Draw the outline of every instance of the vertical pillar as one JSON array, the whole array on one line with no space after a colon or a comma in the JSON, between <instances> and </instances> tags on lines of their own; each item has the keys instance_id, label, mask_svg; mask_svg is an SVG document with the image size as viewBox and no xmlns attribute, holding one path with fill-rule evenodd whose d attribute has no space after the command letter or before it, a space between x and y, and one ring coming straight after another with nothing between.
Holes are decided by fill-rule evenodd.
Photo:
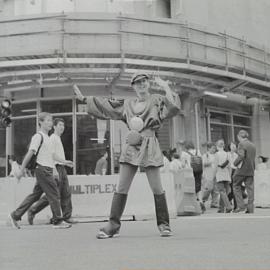
<instances>
[{"instance_id":1,"label":"vertical pillar","mask_svg":"<svg viewBox=\"0 0 270 270\"><path fill-rule=\"evenodd\" d=\"M12 132L13 128L12 127L12 123L11 126L6 128L6 177L8 174L8 157L14 154L14 132Z\"/></svg>"},{"instance_id":2,"label":"vertical pillar","mask_svg":"<svg viewBox=\"0 0 270 270\"><path fill-rule=\"evenodd\" d=\"M172 127L171 142L171 146L173 149L176 145L178 141L186 139L185 138L185 129L184 116L180 115L176 115L172 120Z\"/></svg>"},{"instance_id":3,"label":"vertical pillar","mask_svg":"<svg viewBox=\"0 0 270 270\"><path fill-rule=\"evenodd\" d=\"M73 170L73 174L76 174L77 170L77 121L76 112L77 108L76 104L76 100L74 97L72 100L72 134L73 152L73 165L74 163Z\"/></svg>"},{"instance_id":4,"label":"vertical pillar","mask_svg":"<svg viewBox=\"0 0 270 270\"><path fill-rule=\"evenodd\" d=\"M195 118L194 101L195 101L194 97L193 97L189 95L183 95L182 100L182 106L185 113L184 122L184 130L185 138L182 139L187 140L191 140L194 142L196 142L196 135L195 122Z\"/></svg>"},{"instance_id":5,"label":"vertical pillar","mask_svg":"<svg viewBox=\"0 0 270 270\"><path fill-rule=\"evenodd\" d=\"M270 157L270 143L269 139L270 129L270 123L269 112L267 111L262 110L262 105L258 102L257 102L253 105L252 126L252 140L255 144L257 149L257 153L260 154Z\"/></svg>"}]
</instances>

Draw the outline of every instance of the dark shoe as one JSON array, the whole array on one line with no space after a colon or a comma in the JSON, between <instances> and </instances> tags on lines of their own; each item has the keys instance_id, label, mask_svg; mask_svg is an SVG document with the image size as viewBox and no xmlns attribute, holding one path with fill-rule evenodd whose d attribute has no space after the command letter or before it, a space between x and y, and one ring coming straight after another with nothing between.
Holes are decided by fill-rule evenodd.
<instances>
[{"instance_id":1,"label":"dark shoe","mask_svg":"<svg viewBox=\"0 0 270 270\"><path fill-rule=\"evenodd\" d=\"M225 213L231 213L232 211L232 209L227 209L226 208Z\"/></svg>"},{"instance_id":2,"label":"dark shoe","mask_svg":"<svg viewBox=\"0 0 270 270\"><path fill-rule=\"evenodd\" d=\"M28 217L28 221L29 225L33 225L33 222L35 215L30 209L27 213Z\"/></svg>"},{"instance_id":3,"label":"dark shoe","mask_svg":"<svg viewBox=\"0 0 270 270\"><path fill-rule=\"evenodd\" d=\"M166 199L165 192L161 194L154 194L155 205L157 224L158 228L160 232L160 236L165 237L171 236L172 235L169 223L169 216Z\"/></svg>"},{"instance_id":4,"label":"dark shoe","mask_svg":"<svg viewBox=\"0 0 270 270\"><path fill-rule=\"evenodd\" d=\"M233 213L241 213L245 212L246 209L244 209L238 208L234 210Z\"/></svg>"},{"instance_id":5,"label":"dark shoe","mask_svg":"<svg viewBox=\"0 0 270 270\"><path fill-rule=\"evenodd\" d=\"M200 202L200 208L201 206L202 215L206 210L206 208L203 202Z\"/></svg>"},{"instance_id":6,"label":"dark shoe","mask_svg":"<svg viewBox=\"0 0 270 270\"><path fill-rule=\"evenodd\" d=\"M119 232L121 225L121 224L120 220L126 205L127 198L127 194L123 194L115 192L113 196L109 221L105 227L100 229L100 230L96 236L99 239L105 239L113 237L119 236Z\"/></svg>"},{"instance_id":7,"label":"dark shoe","mask_svg":"<svg viewBox=\"0 0 270 270\"><path fill-rule=\"evenodd\" d=\"M11 224L13 228L20 229L21 228L18 223L18 220L16 220L12 213L10 215L9 213L9 217L8 215Z\"/></svg>"},{"instance_id":8,"label":"dark shoe","mask_svg":"<svg viewBox=\"0 0 270 270\"><path fill-rule=\"evenodd\" d=\"M211 205L210 208L218 208L218 206L216 205Z\"/></svg>"},{"instance_id":9,"label":"dark shoe","mask_svg":"<svg viewBox=\"0 0 270 270\"><path fill-rule=\"evenodd\" d=\"M226 211L224 209L220 209L216 212L219 213L224 213Z\"/></svg>"}]
</instances>

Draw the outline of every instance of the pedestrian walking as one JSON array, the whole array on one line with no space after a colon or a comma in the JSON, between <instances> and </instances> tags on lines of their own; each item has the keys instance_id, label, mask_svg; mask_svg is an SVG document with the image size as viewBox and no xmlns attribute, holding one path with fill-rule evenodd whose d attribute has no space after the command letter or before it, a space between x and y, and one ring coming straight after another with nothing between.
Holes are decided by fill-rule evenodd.
<instances>
[{"instance_id":1,"label":"pedestrian walking","mask_svg":"<svg viewBox=\"0 0 270 270\"><path fill-rule=\"evenodd\" d=\"M216 177L215 172L215 163L216 145L213 143L207 143L207 152L202 156L203 162L203 190L202 199L204 204L209 198L211 194L211 202L210 207L213 208L218 208L219 206L219 193L217 189Z\"/></svg>"},{"instance_id":2,"label":"pedestrian walking","mask_svg":"<svg viewBox=\"0 0 270 270\"><path fill-rule=\"evenodd\" d=\"M59 196L59 191L56 183L54 177L54 171L55 167L54 164L52 146L48 134L51 129L53 125L52 117L49 113L43 112L38 115L38 120L40 128L39 132L32 137L28 152L23 160L20 172L17 176L18 180L23 176L24 170L28 164L33 161L33 157L36 156L36 160L34 160L36 164L35 172L36 178L36 183L33 190L32 194L28 195L25 199L16 210L12 212L9 216L12 226L19 229L20 227L18 222L24 214L32 205L34 203L39 200L44 191L48 199L51 209L53 217L53 227L61 229L64 228L69 228L71 225L63 221L61 212Z\"/></svg>"},{"instance_id":3,"label":"pedestrian walking","mask_svg":"<svg viewBox=\"0 0 270 270\"><path fill-rule=\"evenodd\" d=\"M73 162L65 159L65 155L64 148L61 139L62 134L64 133L65 128L65 124L64 119L60 118L55 118L53 122L54 133L50 137L49 139L51 143L54 161L59 177L56 178L57 185L59 189L60 199L60 203L62 212L63 220L71 224L75 222L71 219L72 213L72 209L71 192L67 175L67 172L65 166L73 167ZM49 201L46 195L45 195L28 210L28 221L30 225L33 225L34 216L41 211L49 205Z\"/></svg>"},{"instance_id":4,"label":"pedestrian walking","mask_svg":"<svg viewBox=\"0 0 270 270\"><path fill-rule=\"evenodd\" d=\"M249 135L246 130L240 130L237 136L239 141L237 153L238 153L238 156L234 163L237 168L234 174L233 180L233 184L234 194L237 204L237 209L233 212L240 213L238 212L254 213L254 177L255 165L256 149L254 144L248 139ZM242 194L241 187L244 182L246 190L248 199L247 207L245 207Z\"/></svg>"},{"instance_id":5,"label":"pedestrian walking","mask_svg":"<svg viewBox=\"0 0 270 270\"><path fill-rule=\"evenodd\" d=\"M171 230L169 220L169 216L165 193L162 186L159 168L163 165L163 156L155 133L160 127L163 121L174 116L179 112L180 106L180 101L178 95L170 90L167 82L158 77L153 81L165 91L165 95L153 94L149 93L150 83L149 76L144 73L136 73L131 80L131 85L137 95L137 98L125 99L111 99L99 97L93 97L85 98L75 84L74 89L77 99L87 104L87 110L89 114L102 119L110 119L121 120L127 124L129 131L120 159L120 172L117 190L113 197L109 221L105 227L101 228L96 237L100 239L113 237L119 235L120 225L120 220L126 204L129 189L139 165L144 168L151 188L154 195L157 223L161 236L171 236Z\"/></svg>"}]
</instances>

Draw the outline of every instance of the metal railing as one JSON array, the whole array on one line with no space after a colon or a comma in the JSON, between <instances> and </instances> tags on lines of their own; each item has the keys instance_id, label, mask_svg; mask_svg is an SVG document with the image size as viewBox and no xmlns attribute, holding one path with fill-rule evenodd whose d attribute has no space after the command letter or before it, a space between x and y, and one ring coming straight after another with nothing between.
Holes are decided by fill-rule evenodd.
<instances>
[{"instance_id":1,"label":"metal railing","mask_svg":"<svg viewBox=\"0 0 270 270\"><path fill-rule=\"evenodd\" d=\"M52 65L65 68L73 64L68 61L69 57L78 59L109 56L109 58L122 57L148 60L153 59L172 63L171 68L175 67L174 63L185 63L230 72L268 82L270 81L270 51L263 46L248 44L244 38L233 37L225 33L213 33L202 30L196 27L173 20L146 20L129 17L108 15L99 18L97 14L59 14L51 16L35 17L29 17L0 22L0 72L24 69L37 69L44 65ZM79 67L80 61L75 64ZM82 61L81 66L86 63ZM56 58L57 62L52 60Z\"/></svg>"}]
</instances>

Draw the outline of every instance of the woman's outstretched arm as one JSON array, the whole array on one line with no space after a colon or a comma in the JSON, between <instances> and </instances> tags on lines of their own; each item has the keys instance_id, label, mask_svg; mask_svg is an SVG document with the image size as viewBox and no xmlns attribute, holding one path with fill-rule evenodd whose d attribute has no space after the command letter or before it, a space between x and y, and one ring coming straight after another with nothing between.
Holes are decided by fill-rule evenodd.
<instances>
[{"instance_id":1,"label":"woman's outstretched arm","mask_svg":"<svg viewBox=\"0 0 270 270\"><path fill-rule=\"evenodd\" d=\"M95 96L86 97L82 94L78 86L77 85L73 85L74 95L75 93L76 98L82 102L87 105L87 113L96 117L96 118L103 119L105 119L124 120L124 114L123 116L124 106L124 99L112 99L101 97L93 97Z\"/></svg>"}]
</instances>

